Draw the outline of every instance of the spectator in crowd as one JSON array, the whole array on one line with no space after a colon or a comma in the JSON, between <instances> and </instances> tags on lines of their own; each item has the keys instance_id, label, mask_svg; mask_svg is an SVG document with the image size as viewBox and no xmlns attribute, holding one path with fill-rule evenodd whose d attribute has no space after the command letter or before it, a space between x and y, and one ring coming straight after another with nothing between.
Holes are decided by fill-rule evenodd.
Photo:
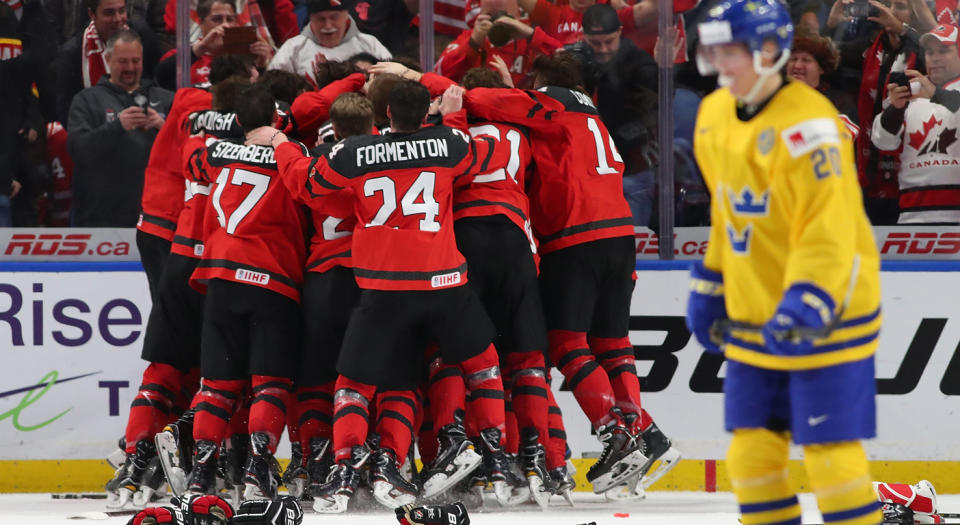
<instances>
[{"instance_id":1,"label":"spectator in crowd","mask_svg":"<svg viewBox=\"0 0 960 525\"><path fill-rule=\"evenodd\" d=\"M43 9L38 3L32 2L23 8L22 17L27 23L19 24L16 11L5 3L0 3L0 92L5 108L0 114L0 203L0 227L12 227L11 197L15 195L29 172L27 150L37 144L43 132L44 125L37 99L32 92L31 85L37 78L43 64L50 60L54 48L42 37L49 29L44 16L35 16L31 13Z\"/></svg>"},{"instance_id":2,"label":"spectator in crowd","mask_svg":"<svg viewBox=\"0 0 960 525\"><path fill-rule=\"evenodd\" d=\"M651 55L635 46L632 41L622 36L622 25L615 9L609 5L598 4L586 9L583 18L583 40L563 48L576 56L582 65L582 74L586 91L596 101L599 114L608 129L613 130L636 117L623 109L627 98L635 93L643 93L655 101L658 88L658 66ZM623 144L617 143L618 148L623 152ZM655 104L650 110L656 111Z\"/></svg>"},{"instance_id":3,"label":"spectator in crowd","mask_svg":"<svg viewBox=\"0 0 960 525\"><path fill-rule=\"evenodd\" d=\"M224 48L225 29L239 25L235 0L199 0L196 11L200 20L198 37L191 45L191 84L200 84L209 82L210 66L213 58L221 54ZM157 67L156 81L159 86L169 90L177 89L176 82L177 60L176 50L171 50L163 58ZM274 54L273 49L268 42L261 37L249 46L249 54L255 57L256 66L264 69Z\"/></svg>"},{"instance_id":4,"label":"spectator in crowd","mask_svg":"<svg viewBox=\"0 0 960 525\"><path fill-rule=\"evenodd\" d=\"M287 40L296 35L299 27L292 0L236 0L235 9L237 16L236 24L240 26L252 25L257 29L258 38L267 42L274 47L279 47ZM196 42L200 37L200 26L202 19L198 10L199 0L189 0L191 24L190 42ZM176 33L176 0L167 0L164 18L167 32Z\"/></svg>"},{"instance_id":5,"label":"spectator in crowd","mask_svg":"<svg viewBox=\"0 0 960 525\"><path fill-rule=\"evenodd\" d=\"M343 0L343 4L347 6L349 13L357 25L360 32L374 36L395 56L408 53L406 42L410 29L410 24L419 4L417 0Z\"/></svg>"},{"instance_id":6,"label":"spectator in crowd","mask_svg":"<svg viewBox=\"0 0 960 525\"><path fill-rule=\"evenodd\" d=\"M46 189L45 206L41 209L43 213L39 224L54 227L68 227L70 223L70 213L72 197L72 185L73 163L67 148L67 132L59 122L47 123L46 130L47 158L52 179Z\"/></svg>"},{"instance_id":7,"label":"spectator in crowd","mask_svg":"<svg viewBox=\"0 0 960 525\"><path fill-rule=\"evenodd\" d=\"M89 21L85 0L41 0L43 6L52 21L57 46L61 46L75 36L82 33Z\"/></svg>"},{"instance_id":8,"label":"spectator in crowd","mask_svg":"<svg viewBox=\"0 0 960 525\"><path fill-rule=\"evenodd\" d=\"M165 31L164 11L169 0L129 0L127 6L129 21L132 23L142 24L150 28L150 30L156 34L161 34Z\"/></svg>"},{"instance_id":9,"label":"spectator in crowd","mask_svg":"<svg viewBox=\"0 0 960 525\"><path fill-rule=\"evenodd\" d=\"M826 79L837 70L839 62L839 53L831 41L827 38L817 35L799 36L794 39L792 51L786 67L786 72L789 77L802 82L824 94L839 110L841 118L855 140L859 133L859 126L847 115L856 113L856 103L851 94L842 90L833 89Z\"/></svg>"},{"instance_id":10,"label":"spectator in crowd","mask_svg":"<svg viewBox=\"0 0 960 525\"><path fill-rule=\"evenodd\" d=\"M143 48L139 36L131 31L119 30L107 42L105 53L111 73L102 77L96 86L80 91L71 105L68 132L68 150L75 164L73 183L73 207L71 211L71 225L90 227L135 227L139 215L144 172L153 142L172 103L173 93L155 86L149 79L142 79Z\"/></svg>"},{"instance_id":11,"label":"spectator in crowd","mask_svg":"<svg viewBox=\"0 0 960 525\"><path fill-rule=\"evenodd\" d=\"M534 28L519 20L520 14L516 0L480 0L480 10L472 29L464 30L444 51L434 67L437 73L459 82L466 72L475 67L488 67L505 74L511 81L505 83L511 87L529 88L533 81L529 77L534 59L542 55L550 55L561 46L561 42L550 36L541 28Z\"/></svg>"},{"instance_id":12,"label":"spectator in crowd","mask_svg":"<svg viewBox=\"0 0 960 525\"><path fill-rule=\"evenodd\" d=\"M960 125L960 57L957 44L960 30L954 25L942 25L921 37L920 42L925 56L928 76L912 69L905 71L910 83L892 83L887 86L889 105L873 122L871 138L876 147L882 150L900 150L899 189L899 224L960 224L960 191L955 189L960 185L960 144L957 140L957 131Z\"/></svg>"},{"instance_id":13,"label":"spectator in crowd","mask_svg":"<svg viewBox=\"0 0 960 525\"><path fill-rule=\"evenodd\" d=\"M269 69L279 69L309 77L310 81L315 83L314 70L317 63L325 61L344 61L358 53L367 52L379 59L384 60L391 58L391 54L375 37L360 32L356 24L347 12L346 7L338 0L308 0L308 10L311 22L302 29L301 34L290 39L280 48L269 65Z\"/></svg>"},{"instance_id":14,"label":"spectator in crowd","mask_svg":"<svg viewBox=\"0 0 960 525\"><path fill-rule=\"evenodd\" d=\"M85 0L90 21L82 33L74 37L63 46L60 52L57 65L57 119L69 128L69 112L74 95L83 89L95 86L103 75L110 72L105 53L105 44L114 34L123 29L130 29L137 32L143 47L143 57L142 66L144 74L151 79L160 55L154 34L144 25L137 23L128 24L126 0Z\"/></svg>"}]
</instances>

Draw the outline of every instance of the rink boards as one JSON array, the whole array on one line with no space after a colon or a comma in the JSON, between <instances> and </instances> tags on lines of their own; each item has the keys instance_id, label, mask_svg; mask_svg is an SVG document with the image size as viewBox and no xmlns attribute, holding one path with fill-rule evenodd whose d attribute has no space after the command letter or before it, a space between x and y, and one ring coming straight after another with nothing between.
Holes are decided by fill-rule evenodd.
<instances>
[{"instance_id":1,"label":"rink boards","mask_svg":"<svg viewBox=\"0 0 960 525\"><path fill-rule=\"evenodd\" d=\"M128 407L135 394L143 367L139 354L150 306L145 277L134 262L108 263L0 263L0 475L0 491L97 491L112 473L101 458L112 451L125 426ZM960 492L960 481L954 476L960 466L960 424L956 414L960 393L960 266L953 263L885 262L883 275L884 325L877 357L879 437L867 444L876 478L897 481L932 480L941 492ZM635 346L646 408L687 459L653 488L665 490L728 490L723 459L729 436L722 431L722 362L705 355L683 326L687 286L686 262L640 261L632 306L631 339ZM571 394L562 390L560 376L555 374L554 388L564 414L567 436L582 477L594 456L600 448ZM801 463L794 462L791 472L801 487L805 482ZM279 448L281 457L290 449L284 442Z\"/></svg>"}]
</instances>

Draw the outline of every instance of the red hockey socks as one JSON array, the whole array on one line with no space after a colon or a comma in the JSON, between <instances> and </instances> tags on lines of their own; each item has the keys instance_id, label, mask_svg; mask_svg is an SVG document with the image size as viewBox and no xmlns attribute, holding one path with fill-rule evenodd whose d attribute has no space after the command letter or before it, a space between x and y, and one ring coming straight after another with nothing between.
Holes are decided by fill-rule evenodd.
<instances>
[{"instance_id":1,"label":"red hockey socks","mask_svg":"<svg viewBox=\"0 0 960 525\"><path fill-rule=\"evenodd\" d=\"M588 341L591 351L607 374L616 398L616 406L625 414L641 414L641 402L639 381L636 370L634 349L628 337L612 338L589 337ZM645 425L641 422L636 430L642 430L648 427L649 423Z\"/></svg>"},{"instance_id":2,"label":"red hockey socks","mask_svg":"<svg viewBox=\"0 0 960 525\"><path fill-rule=\"evenodd\" d=\"M548 470L564 466L566 462L566 453L567 445L561 410L556 402L552 390L548 390L549 401L548 414L548 421L549 429L547 438L541 437L541 443L545 445L546 451L546 462Z\"/></svg>"},{"instance_id":3,"label":"red hockey socks","mask_svg":"<svg viewBox=\"0 0 960 525\"><path fill-rule=\"evenodd\" d=\"M596 428L614 421L611 410L615 405L615 395L607 374L595 361L588 348L586 333L563 330L550 330L548 334L550 347L550 358L562 372L568 385L591 424Z\"/></svg>"},{"instance_id":4,"label":"red hockey socks","mask_svg":"<svg viewBox=\"0 0 960 525\"><path fill-rule=\"evenodd\" d=\"M361 383L340 375L336 382L336 389L334 397L333 440L334 459L337 463L350 459L353 446L364 444L368 433L369 404L376 392L376 386Z\"/></svg>"},{"instance_id":5,"label":"red hockey socks","mask_svg":"<svg viewBox=\"0 0 960 525\"><path fill-rule=\"evenodd\" d=\"M546 382L546 369L543 353L539 351L515 352L506 355L506 367L511 381L510 395L518 429L535 428L542 443L546 443L546 438L548 434L548 407L549 403L548 392L549 388Z\"/></svg>"},{"instance_id":6,"label":"red hockey socks","mask_svg":"<svg viewBox=\"0 0 960 525\"><path fill-rule=\"evenodd\" d=\"M430 416L433 421L435 431L455 422L457 411L462 414L465 408L466 388L461 370L456 366L444 363L438 354L435 354L429 363L429 384L427 392L429 403Z\"/></svg>"},{"instance_id":7,"label":"red hockey socks","mask_svg":"<svg viewBox=\"0 0 960 525\"><path fill-rule=\"evenodd\" d=\"M462 362L458 365L465 379L466 388L469 392L468 411L478 430L484 430L490 428L496 428L501 432L501 436L505 436L505 418L503 385L499 370L499 358L492 342L483 352Z\"/></svg>"},{"instance_id":8,"label":"red hockey socks","mask_svg":"<svg viewBox=\"0 0 960 525\"><path fill-rule=\"evenodd\" d=\"M332 434L333 416L333 397L335 385L335 380L318 386L297 386L296 391L297 406L296 410L299 429L299 436L302 450L306 451L310 450L310 439L317 437L330 438Z\"/></svg>"},{"instance_id":9,"label":"red hockey socks","mask_svg":"<svg viewBox=\"0 0 960 525\"><path fill-rule=\"evenodd\" d=\"M223 380L203 379L200 393L198 394L199 402L195 403L197 411L194 419L193 436L195 441L205 440L220 444L225 436L225 432L238 401L244 393L249 380Z\"/></svg>"},{"instance_id":10,"label":"red hockey socks","mask_svg":"<svg viewBox=\"0 0 960 525\"><path fill-rule=\"evenodd\" d=\"M377 395L377 410L378 414L377 431L381 438L380 447L394 451L399 467L405 463L412 442L416 407L415 395L411 389L404 391L385 391Z\"/></svg>"},{"instance_id":11,"label":"red hockey socks","mask_svg":"<svg viewBox=\"0 0 960 525\"><path fill-rule=\"evenodd\" d=\"M146 439L152 440L154 435L161 430L169 422L174 419L174 405L179 395L184 376L183 372L169 365L158 363L150 363L144 371L142 381L137 395L131 404L125 435L126 451L129 455L135 453L137 442Z\"/></svg>"},{"instance_id":12,"label":"red hockey socks","mask_svg":"<svg viewBox=\"0 0 960 525\"><path fill-rule=\"evenodd\" d=\"M268 450L272 454L276 453L276 448L287 420L286 414L287 406L291 402L293 387L291 379L283 377L252 375L252 389L253 397L251 405L248 429L250 434L257 432L265 433L269 438Z\"/></svg>"}]
</instances>

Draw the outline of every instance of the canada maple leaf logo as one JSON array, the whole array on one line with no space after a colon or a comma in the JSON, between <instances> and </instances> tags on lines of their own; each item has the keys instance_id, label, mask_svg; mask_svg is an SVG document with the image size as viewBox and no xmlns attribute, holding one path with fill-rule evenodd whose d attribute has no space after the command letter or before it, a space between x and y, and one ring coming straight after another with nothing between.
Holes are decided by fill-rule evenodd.
<instances>
[{"instance_id":1,"label":"canada maple leaf logo","mask_svg":"<svg viewBox=\"0 0 960 525\"><path fill-rule=\"evenodd\" d=\"M919 151L921 147L932 129L943 122L938 120L932 115L927 121L923 122L922 129L918 131L909 133L910 146Z\"/></svg>"}]
</instances>

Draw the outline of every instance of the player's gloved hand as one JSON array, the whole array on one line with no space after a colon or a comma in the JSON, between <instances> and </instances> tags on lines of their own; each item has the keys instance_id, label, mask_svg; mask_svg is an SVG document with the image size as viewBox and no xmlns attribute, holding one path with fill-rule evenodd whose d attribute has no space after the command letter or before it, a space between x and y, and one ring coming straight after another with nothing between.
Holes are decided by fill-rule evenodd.
<instances>
[{"instance_id":1,"label":"player's gloved hand","mask_svg":"<svg viewBox=\"0 0 960 525\"><path fill-rule=\"evenodd\" d=\"M303 518L303 510L296 498L288 495L272 500L249 500L242 503L230 523L234 525L246 524L251 525L301 525Z\"/></svg>"},{"instance_id":2,"label":"player's gloved hand","mask_svg":"<svg viewBox=\"0 0 960 525\"><path fill-rule=\"evenodd\" d=\"M912 525L915 523L914 512L909 508L903 505L895 503L883 503L882 507L883 517L882 525Z\"/></svg>"},{"instance_id":3,"label":"player's gloved hand","mask_svg":"<svg viewBox=\"0 0 960 525\"><path fill-rule=\"evenodd\" d=\"M697 260L691 268L690 281L690 292L687 305L686 325L689 331L693 333L699 343L708 351L718 353L722 352L720 345L723 341L718 341L711 338L711 328L715 322L728 318L725 305L722 274L706 268L701 262Z\"/></svg>"},{"instance_id":4,"label":"player's gloved hand","mask_svg":"<svg viewBox=\"0 0 960 525\"><path fill-rule=\"evenodd\" d=\"M219 496L215 495L192 495L181 498L171 498L171 503L179 508L191 518L191 525L229 525L234 515L234 510L228 502Z\"/></svg>"},{"instance_id":5,"label":"player's gloved hand","mask_svg":"<svg viewBox=\"0 0 960 525\"><path fill-rule=\"evenodd\" d=\"M140 511L127 522L127 525L189 525L188 518L185 513L178 508L174 507L160 506L162 507L149 507Z\"/></svg>"},{"instance_id":6,"label":"player's gloved hand","mask_svg":"<svg viewBox=\"0 0 960 525\"><path fill-rule=\"evenodd\" d=\"M801 328L822 328L832 321L835 303L829 295L821 289L811 284L796 284L787 290L774 315L763 328L763 335L766 348L771 354L792 356L809 354L815 344L810 337L800 337L795 330Z\"/></svg>"},{"instance_id":7,"label":"player's gloved hand","mask_svg":"<svg viewBox=\"0 0 960 525\"><path fill-rule=\"evenodd\" d=\"M410 504L394 509L398 520L403 525L470 525L470 520L465 506L460 501L452 504L438 505L422 505Z\"/></svg>"}]
</instances>

